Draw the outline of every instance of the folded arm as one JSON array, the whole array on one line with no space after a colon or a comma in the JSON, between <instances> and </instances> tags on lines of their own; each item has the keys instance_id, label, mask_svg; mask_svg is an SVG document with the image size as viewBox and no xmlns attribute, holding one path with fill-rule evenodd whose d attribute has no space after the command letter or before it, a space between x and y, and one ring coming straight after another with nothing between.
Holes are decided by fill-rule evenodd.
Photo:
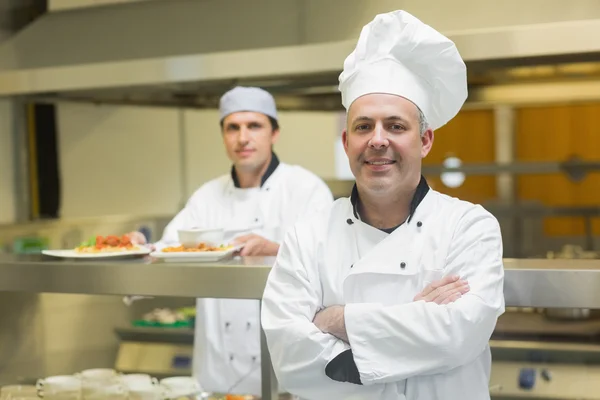
<instances>
[{"instance_id":1,"label":"folded arm","mask_svg":"<svg viewBox=\"0 0 600 400\"><path fill-rule=\"evenodd\" d=\"M308 251L304 248L301 255L298 246L295 231L291 230L286 236L274 266L269 276L263 297L261 321L266 335L274 370L282 388L300 397L314 399L344 399L354 395L359 395L363 398L377 398L377 388L368 388L332 380L324 374L326 365L338 355L349 348L347 344L331 335L322 332L313 324L313 318L320 308L321 290L316 269L308 270L305 266Z\"/></svg>"},{"instance_id":2,"label":"folded arm","mask_svg":"<svg viewBox=\"0 0 600 400\"><path fill-rule=\"evenodd\" d=\"M360 376L360 383L366 385L399 381L413 376L442 373L472 361L485 350L499 315L504 311L502 245L500 229L494 217L477 210L472 217L467 214L459 224L453 239L445 270L446 274L457 274L469 282L470 291L450 305L421 301L401 305L384 307L378 304L349 304L344 307L345 330L351 347L352 359ZM346 363L342 367L351 372L355 366ZM341 381L351 381L345 374L341 374Z\"/></svg>"}]
</instances>

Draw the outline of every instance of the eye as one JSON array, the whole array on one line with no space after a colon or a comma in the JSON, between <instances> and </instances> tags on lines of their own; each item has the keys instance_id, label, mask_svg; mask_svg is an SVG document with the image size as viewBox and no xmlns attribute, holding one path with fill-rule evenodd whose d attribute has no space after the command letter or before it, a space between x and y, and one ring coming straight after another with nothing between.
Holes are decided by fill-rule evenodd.
<instances>
[{"instance_id":1,"label":"eye","mask_svg":"<svg viewBox=\"0 0 600 400\"><path fill-rule=\"evenodd\" d=\"M400 124L392 124L390 127L391 130L399 131L403 131L406 130L404 126Z\"/></svg>"},{"instance_id":2,"label":"eye","mask_svg":"<svg viewBox=\"0 0 600 400\"><path fill-rule=\"evenodd\" d=\"M258 123L250 123L248 126L249 129L261 129L262 127L262 125Z\"/></svg>"},{"instance_id":3,"label":"eye","mask_svg":"<svg viewBox=\"0 0 600 400\"><path fill-rule=\"evenodd\" d=\"M366 131L370 128L368 124L360 124L362 125L358 125L355 127L355 131L359 131L358 132L362 131Z\"/></svg>"}]
</instances>

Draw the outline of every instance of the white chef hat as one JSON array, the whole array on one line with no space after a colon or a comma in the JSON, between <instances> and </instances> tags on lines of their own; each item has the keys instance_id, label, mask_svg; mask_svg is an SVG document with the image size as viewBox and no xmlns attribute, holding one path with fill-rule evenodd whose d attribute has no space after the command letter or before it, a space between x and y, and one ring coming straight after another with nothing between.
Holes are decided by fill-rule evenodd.
<instances>
[{"instance_id":1,"label":"white chef hat","mask_svg":"<svg viewBox=\"0 0 600 400\"><path fill-rule=\"evenodd\" d=\"M454 43L443 35L405 11L396 11L378 15L370 23L363 27L355 50L345 59L343 71L339 78L339 89L342 95L342 103L347 110L356 99L366 94L375 93L382 93L398 95L411 101L422 111L430 127L435 130L444 125L456 115L467 98L467 86L466 67Z\"/></svg>"},{"instance_id":2,"label":"white chef hat","mask_svg":"<svg viewBox=\"0 0 600 400\"><path fill-rule=\"evenodd\" d=\"M245 111L258 112L264 114L277 120L277 111L275 101L272 95L263 89L255 87L242 87L238 86L228 91L221 97L219 107L221 120L232 113Z\"/></svg>"}]
</instances>

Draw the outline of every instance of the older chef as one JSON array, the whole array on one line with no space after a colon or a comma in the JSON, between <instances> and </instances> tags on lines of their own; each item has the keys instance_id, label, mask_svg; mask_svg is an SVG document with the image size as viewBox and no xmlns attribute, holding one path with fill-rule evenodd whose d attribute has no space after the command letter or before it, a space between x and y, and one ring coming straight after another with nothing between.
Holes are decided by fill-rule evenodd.
<instances>
[{"instance_id":1,"label":"older chef","mask_svg":"<svg viewBox=\"0 0 600 400\"><path fill-rule=\"evenodd\" d=\"M340 80L343 105L347 108L347 125L342 138L356 182L351 197L337 200L332 206L309 220L301 221L286 235L264 292L262 321L276 374L282 387L304 399L427 400L488 400L491 357L488 342L498 318L504 312L502 242L498 221L482 207L431 190L421 173L421 161L433 147L434 131L456 116L467 96L466 68L453 42L403 10L380 15L363 28L356 49L346 58ZM452 288L458 276L469 285L442 301L428 299L434 281L437 289Z\"/></svg>"},{"instance_id":2,"label":"older chef","mask_svg":"<svg viewBox=\"0 0 600 400\"><path fill-rule=\"evenodd\" d=\"M278 116L274 99L269 93L259 88L237 87L223 95L220 101L220 111L222 135L227 154L233 164L231 173L205 183L194 193L183 210L169 223L160 242L155 245L160 248L178 241L177 230L196 227L205 228L225 228L232 240L245 244L241 255L273 256L277 254L284 233L297 221L330 205L334 201L331 192L322 180L304 168L281 163L271 149L279 137ZM194 373L206 391L261 395L259 302L253 300L197 299L197 325L195 339Z\"/></svg>"}]
</instances>

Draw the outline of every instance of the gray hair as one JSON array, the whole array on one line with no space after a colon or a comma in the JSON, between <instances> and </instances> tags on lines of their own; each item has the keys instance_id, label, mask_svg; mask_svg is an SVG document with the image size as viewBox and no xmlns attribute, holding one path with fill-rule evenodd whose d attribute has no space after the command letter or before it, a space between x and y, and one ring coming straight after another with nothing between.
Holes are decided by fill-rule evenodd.
<instances>
[{"instance_id":1,"label":"gray hair","mask_svg":"<svg viewBox=\"0 0 600 400\"><path fill-rule=\"evenodd\" d=\"M423 113L420 108L417 107L418 112L419 128L419 132L421 137L423 137L425 133L429 128L429 126L424 114Z\"/></svg>"}]
</instances>

